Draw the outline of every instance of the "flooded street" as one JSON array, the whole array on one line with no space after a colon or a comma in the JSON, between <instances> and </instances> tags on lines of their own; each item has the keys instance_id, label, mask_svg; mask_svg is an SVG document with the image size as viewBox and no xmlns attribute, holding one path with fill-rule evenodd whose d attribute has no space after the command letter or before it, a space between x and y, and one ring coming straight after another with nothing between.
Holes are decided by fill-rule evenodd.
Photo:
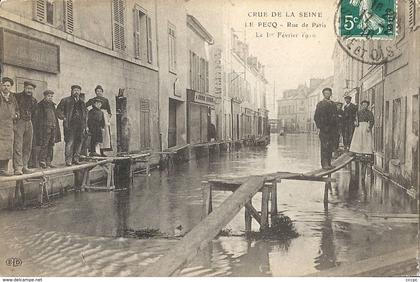
<instances>
[{"instance_id":1,"label":"flooded street","mask_svg":"<svg viewBox=\"0 0 420 282\"><path fill-rule=\"evenodd\" d=\"M235 176L281 171L304 172L319 168L319 138L314 135L302 135L272 136L271 143L267 148L244 148L239 151L201 159L179 165L169 171L153 170L150 177L137 176L132 191L114 192L71 193L63 198L55 199L51 207L39 209L30 208L20 211L1 211L0 216L0 234L2 259L10 257L20 257L23 263L21 267L12 270L1 264L0 272L10 276L14 272L42 276L140 276L146 266L154 262L177 242L180 236L193 228L202 218L202 198L201 181L218 175ZM285 180L278 184L278 199L279 211L291 218L300 236L286 241L267 240L251 241L242 236L244 228L244 214L243 210L225 227L233 236L222 236L216 239L179 273L183 276L302 276L343 264L411 247L416 245L418 225L405 218L385 218L381 214L417 214L416 201L408 196L404 191L376 177L363 189L356 189L349 170L343 169L332 176L337 180L332 186L328 211L324 211L323 199L324 183L318 182ZM138 239L127 236L127 230L140 230L145 228L157 229L168 238L150 239ZM215 191L213 197L214 210L231 193ZM259 194L254 198L255 208L259 208ZM254 222L253 228L259 228Z\"/></svg>"}]
</instances>

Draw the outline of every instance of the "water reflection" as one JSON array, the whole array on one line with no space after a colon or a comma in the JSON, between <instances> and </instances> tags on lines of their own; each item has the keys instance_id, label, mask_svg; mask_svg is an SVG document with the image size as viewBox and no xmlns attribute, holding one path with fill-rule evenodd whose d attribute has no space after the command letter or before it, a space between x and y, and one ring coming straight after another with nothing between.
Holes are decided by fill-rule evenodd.
<instances>
[{"instance_id":1,"label":"water reflection","mask_svg":"<svg viewBox=\"0 0 420 282\"><path fill-rule=\"evenodd\" d=\"M170 248L177 240L140 240L124 237L124 230L153 228L169 235L180 235L189 231L200 221L202 200L201 181L219 175L238 176L279 171L305 172L319 167L319 140L317 136L304 135L273 136L268 149L244 148L239 151L196 160L175 166L172 170L153 171L150 177L139 176L134 178L133 188L115 193L77 193L55 200L53 207L42 209L0 213L0 240L27 260L32 262L41 275L141 275L143 269ZM192 261L180 274L187 276L296 276L308 274L344 263L362 259L415 245L417 241L417 225L409 221L385 219L374 215L385 213L417 213L416 201L409 197L404 191L377 177L370 178L370 169L365 185L359 188L354 168L341 170L332 176L337 181L327 187L329 195L328 209L324 211L323 196L325 183L285 180L278 184L278 200L279 210L292 219L300 236L288 241L265 240L249 241L242 237L221 237L215 240ZM240 234L244 228L244 215L242 210L227 226L235 234ZM216 208L230 193L214 192L213 204ZM53 266L44 265L42 261L49 258L56 259L63 262ZM86 262L80 262L80 253L86 254ZM258 194L254 201L261 202Z\"/></svg>"}]
</instances>

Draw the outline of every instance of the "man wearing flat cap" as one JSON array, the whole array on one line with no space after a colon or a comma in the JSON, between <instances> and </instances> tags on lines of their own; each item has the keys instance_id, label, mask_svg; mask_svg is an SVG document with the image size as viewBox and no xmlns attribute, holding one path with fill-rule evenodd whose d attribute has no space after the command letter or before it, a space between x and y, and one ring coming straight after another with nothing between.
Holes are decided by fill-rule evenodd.
<instances>
[{"instance_id":1,"label":"man wearing flat cap","mask_svg":"<svg viewBox=\"0 0 420 282\"><path fill-rule=\"evenodd\" d=\"M37 106L37 100L33 97L33 93L36 87L34 83L25 80L23 92L15 94L15 96L19 109L19 118L16 120L14 128L14 137L13 164L15 176L20 174L33 172L28 167L28 162L31 156L33 133L33 128L32 117L36 114Z\"/></svg>"},{"instance_id":2,"label":"man wearing flat cap","mask_svg":"<svg viewBox=\"0 0 420 282\"><path fill-rule=\"evenodd\" d=\"M13 155L14 121L17 117L18 113L18 106L14 96L11 92L11 89L14 84L13 80L7 77L3 77L1 81L0 88L0 176L12 176L8 169L9 160L12 159Z\"/></svg>"},{"instance_id":3,"label":"man wearing flat cap","mask_svg":"<svg viewBox=\"0 0 420 282\"><path fill-rule=\"evenodd\" d=\"M79 160L81 151L83 137L86 133L87 113L85 102L80 98L81 88L78 84L71 86L71 96L62 99L57 107L57 114L59 119L63 120L63 124L65 145L65 161L67 166L71 166L73 164L79 164Z\"/></svg>"},{"instance_id":4,"label":"man wearing flat cap","mask_svg":"<svg viewBox=\"0 0 420 282\"><path fill-rule=\"evenodd\" d=\"M41 168L53 168L52 162L53 158L53 150L55 143L61 142L61 137L59 125L57 115L55 103L53 101L54 92L51 90L45 90L43 94L45 98L38 103L38 109L34 124L35 128L34 137L36 146L40 146L39 161Z\"/></svg>"},{"instance_id":5,"label":"man wearing flat cap","mask_svg":"<svg viewBox=\"0 0 420 282\"><path fill-rule=\"evenodd\" d=\"M324 88L322 92L324 99L317 104L314 119L315 122L320 131L319 134L321 145L321 164L322 168L328 170L334 168L331 164L332 154L336 141L335 142L338 128L337 115L337 109L335 103L329 99L332 97L332 88Z\"/></svg>"},{"instance_id":6,"label":"man wearing flat cap","mask_svg":"<svg viewBox=\"0 0 420 282\"><path fill-rule=\"evenodd\" d=\"M358 110L357 106L351 102L352 98L350 95L345 95L344 100L345 98L345 103L343 111L343 139L344 149L347 150L349 149L352 139L355 128L356 115Z\"/></svg>"}]
</instances>

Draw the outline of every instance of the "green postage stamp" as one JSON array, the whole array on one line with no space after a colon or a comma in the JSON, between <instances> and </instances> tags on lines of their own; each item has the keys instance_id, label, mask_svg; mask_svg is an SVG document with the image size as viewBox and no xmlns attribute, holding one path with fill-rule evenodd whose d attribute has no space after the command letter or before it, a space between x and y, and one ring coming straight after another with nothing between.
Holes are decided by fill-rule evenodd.
<instances>
[{"instance_id":1,"label":"green postage stamp","mask_svg":"<svg viewBox=\"0 0 420 282\"><path fill-rule=\"evenodd\" d=\"M340 36L361 38L362 37L374 39L392 39L396 37L397 25L397 0L341 0L341 4L339 10L339 32Z\"/></svg>"}]
</instances>

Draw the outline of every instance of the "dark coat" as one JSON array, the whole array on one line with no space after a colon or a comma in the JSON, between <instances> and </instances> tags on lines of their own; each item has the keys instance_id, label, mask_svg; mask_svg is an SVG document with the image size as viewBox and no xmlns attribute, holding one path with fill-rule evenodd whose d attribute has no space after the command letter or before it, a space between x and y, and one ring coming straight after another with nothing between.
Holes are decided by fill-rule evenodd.
<instances>
[{"instance_id":1,"label":"dark coat","mask_svg":"<svg viewBox=\"0 0 420 282\"><path fill-rule=\"evenodd\" d=\"M13 154L14 126L13 121L17 118L18 114L18 105L16 101L13 93L9 93L9 101L5 100L0 92L0 160L7 160L12 158Z\"/></svg>"},{"instance_id":2,"label":"dark coat","mask_svg":"<svg viewBox=\"0 0 420 282\"><path fill-rule=\"evenodd\" d=\"M100 99L102 102L101 109L102 109L106 110L108 114L111 114L111 111L109 101L107 98L99 96L95 96L97 97L88 100L88 102L86 102L86 107L93 106L94 102L94 99Z\"/></svg>"},{"instance_id":3,"label":"dark coat","mask_svg":"<svg viewBox=\"0 0 420 282\"><path fill-rule=\"evenodd\" d=\"M25 92L15 93L15 98L17 103L19 107L19 119L28 120L32 120L32 117L36 115L38 101L32 96L30 96L24 93Z\"/></svg>"},{"instance_id":4,"label":"dark coat","mask_svg":"<svg viewBox=\"0 0 420 282\"><path fill-rule=\"evenodd\" d=\"M75 99L71 96L69 97L63 98L60 102L57 107L57 117L61 120L63 120L64 138L66 142L70 136L71 132L71 126L70 121L72 120L72 116L75 103L76 103ZM82 130L86 129L87 121L87 111L85 103L80 99L79 99L78 103L81 103L82 112L82 116L81 120L82 124Z\"/></svg>"},{"instance_id":5,"label":"dark coat","mask_svg":"<svg viewBox=\"0 0 420 282\"><path fill-rule=\"evenodd\" d=\"M38 103L38 109L36 114L34 118L33 117L34 134L35 146L42 146L47 145L49 139L46 135L47 131L47 108L52 106L54 110L55 116L55 134L54 143L58 143L61 142L61 134L57 114L55 103L51 102L51 104L44 99Z\"/></svg>"},{"instance_id":6,"label":"dark coat","mask_svg":"<svg viewBox=\"0 0 420 282\"><path fill-rule=\"evenodd\" d=\"M337 108L334 102L325 99L317 103L314 118L314 120L321 133L326 134L333 134L335 135L338 129Z\"/></svg>"},{"instance_id":7,"label":"dark coat","mask_svg":"<svg viewBox=\"0 0 420 282\"><path fill-rule=\"evenodd\" d=\"M343 109L343 126L353 126L354 128L354 123L356 119L357 110L358 110L356 105L352 103L349 103L346 107L346 104Z\"/></svg>"},{"instance_id":8,"label":"dark coat","mask_svg":"<svg viewBox=\"0 0 420 282\"><path fill-rule=\"evenodd\" d=\"M99 143L103 142L103 137L102 132L105 127L105 119L102 110L101 110L94 107L89 111L88 116L88 124L89 132L91 135L91 142L95 143Z\"/></svg>"}]
</instances>

